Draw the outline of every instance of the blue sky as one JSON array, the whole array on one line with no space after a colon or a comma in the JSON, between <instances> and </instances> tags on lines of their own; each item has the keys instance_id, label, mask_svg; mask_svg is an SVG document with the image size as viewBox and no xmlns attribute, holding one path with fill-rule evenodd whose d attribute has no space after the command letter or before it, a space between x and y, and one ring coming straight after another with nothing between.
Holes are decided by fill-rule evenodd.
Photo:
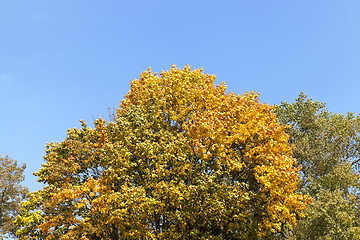
<instances>
[{"instance_id":1,"label":"blue sky","mask_svg":"<svg viewBox=\"0 0 360 240\"><path fill-rule=\"evenodd\" d=\"M107 118L107 108L116 108L130 87L129 82L149 67L158 72L168 69L173 63L182 68L186 63L195 68L203 67L205 72L217 75L217 84L224 80L229 90L240 94L252 89L261 94L260 101L275 104L285 101L292 102L302 90L314 99L327 102L329 111L345 113L350 112L359 113L360 65L360 0L308 0L296 1L286 0L186 1L165 1L77 0L48 1L42 0L0 0L0 154L9 156L27 164L25 185L34 190L41 188L32 173L38 170L43 162L44 149L47 142L62 141L66 136L67 129L80 126L79 120L84 119L89 123L100 116Z\"/></svg>"}]
</instances>

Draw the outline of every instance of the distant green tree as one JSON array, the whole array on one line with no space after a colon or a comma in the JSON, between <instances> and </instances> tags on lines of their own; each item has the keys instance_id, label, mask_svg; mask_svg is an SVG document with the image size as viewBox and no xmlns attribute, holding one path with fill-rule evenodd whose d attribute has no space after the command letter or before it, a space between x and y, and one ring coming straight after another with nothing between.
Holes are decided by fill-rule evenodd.
<instances>
[{"instance_id":1,"label":"distant green tree","mask_svg":"<svg viewBox=\"0 0 360 240\"><path fill-rule=\"evenodd\" d=\"M298 239L360 239L360 225L359 212L360 196L359 191L360 135L360 116L355 117L351 112L346 115L331 113L325 108L325 104L308 98L305 94L301 93L294 103L283 102L275 107L275 111L281 123L288 126L286 131L290 136L289 142L294 145L293 155L297 160L298 164L302 165L298 191L311 195L315 199L305 212L305 217L297 221L297 227L292 231L288 231L287 238Z\"/></svg>"},{"instance_id":2,"label":"distant green tree","mask_svg":"<svg viewBox=\"0 0 360 240\"><path fill-rule=\"evenodd\" d=\"M0 239L9 236L15 237L15 230L13 222L18 214L19 213L20 205L21 201L25 198L28 192L27 188L21 185L21 183L24 179L24 175L23 172L26 167L25 163L21 166L18 165L16 160L11 159L7 156L3 157L0 156Z\"/></svg>"}]
</instances>

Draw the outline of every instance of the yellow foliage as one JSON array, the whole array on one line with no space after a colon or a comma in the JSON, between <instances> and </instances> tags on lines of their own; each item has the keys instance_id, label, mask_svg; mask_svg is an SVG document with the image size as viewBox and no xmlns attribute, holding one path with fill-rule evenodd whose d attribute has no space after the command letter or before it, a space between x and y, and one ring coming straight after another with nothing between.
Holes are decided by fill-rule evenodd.
<instances>
[{"instance_id":1,"label":"yellow foliage","mask_svg":"<svg viewBox=\"0 0 360 240\"><path fill-rule=\"evenodd\" d=\"M288 144L288 138L269 105L259 103L258 94L251 92L241 95L226 92L225 84L214 86L215 76L204 74L201 69L192 70L188 65L181 69L172 66L171 70L157 74L149 69L140 75L140 79L132 81L130 90L121 103L113 122L107 124L103 119L96 120L94 129L89 128L83 121L81 129L69 129L67 139L60 143L47 145L46 162L37 174L40 181L49 185L43 189L34 193L24 205L23 213L17 222L20 227L19 234L25 239L30 236L35 236L39 239L227 239L248 239L256 237L268 237L296 224L296 215L302 211L312 198L295 193L299 170L293 166L297 163L291 156L291 148ZM41 209L41 220L35 222L31 217L36 209Z\"/></svg>"}]
</instances>

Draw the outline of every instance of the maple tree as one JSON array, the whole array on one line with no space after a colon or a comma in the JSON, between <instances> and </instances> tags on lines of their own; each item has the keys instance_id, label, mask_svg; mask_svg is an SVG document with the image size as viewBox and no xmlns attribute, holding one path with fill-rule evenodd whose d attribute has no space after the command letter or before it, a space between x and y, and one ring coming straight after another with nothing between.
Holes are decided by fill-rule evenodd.
<instances>
[{"instance_id":1,"label":"maple tree","mask_svg":"<svg viewBox=\"0 0 360 240\"><path fill-rule=\"evenodd\" d=\"M359 172L360 154L360 117L350 113L346 115L340 114L333 114L326 109L325 104L308 98L303 92L299 96L293 103L284 102L274 108L281 123L288 126L286 131L290 134L290 143L294 144L293 155L302 166L298 187L298 191L312 196L315 200L305 211L307 217L298 220L298 224L292 233L294 239L317 239L360 239L360 222L358 217L360 212L360 176Z\"/></svg>"},{"instance_id":2,"label":"maple tree","mask_svg":"<svg viewBox=\"0 0 360 240\"><path fill-rule=\"evenodd\" d=\"M241 95L226 92L226 84L214 85L215 76L206 74L200 69L191 70L188 65L181 69L173 67L158 74L148 70L142 73L139 79L131 82L131 88L115 114L114 121L107 123L101 119L95 121L95 128L90 128L83 120L81 129L70 129L64 142L48 144L43 166L36 174L45 187L38 191L30 193L28 199L22 206L21 213L16 222L20 239L236 239L275 238L285 229L295 225L297 216L312 200L310 196L296 193L299 167L294 167L297 161L291 156L292 150L288 142L288 137L269 105L260 103L257 94L251 92Z\"/></svg>"},{"instance_id":3,"label":"maple tree","mask_svg":"<svg viewBox=\"0 0 360 240\"><path fill-rule=\"evenodd\" d=\"M16 230L14 227L13 222L18 214L20 207L20 203L25 197L28 191L27 188L22 186L21 183L24 179L24 175L23 173L26 166L24 163L21 167L18 165L16 160L12 159L7 156L3 157L0 156L0 239L7 236L14 236Z\"/></svg>"}]
</instances>

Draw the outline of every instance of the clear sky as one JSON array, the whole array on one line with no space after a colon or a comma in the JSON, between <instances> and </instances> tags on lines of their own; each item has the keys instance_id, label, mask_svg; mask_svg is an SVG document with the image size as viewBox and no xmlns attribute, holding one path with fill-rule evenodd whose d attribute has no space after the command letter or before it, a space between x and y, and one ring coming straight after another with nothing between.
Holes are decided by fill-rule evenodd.
<instances>
[{"instance_id":1,"label":"clear sky","mask_svg":"<svg viewBox=\"0 0 360 240\"><path fill-rule=\"evenodd\" d=\"M0 154L9 156L27 164L25 185L34 191L42 187L31 174L38 170L43 162L44 149L47 142L62 141L66 136L67 129L80 126L79 120L84 119L89 123L100 116L108 119L107 108L116 108L130 87L129 82L150 66L156 72L169 69L173 63L182 68L186 63L195 68L203 67L205 72L217 75L217 84L224 80L230 92L243 93L249 90L260 92L260 101L275 104L285 101L292 102L302 90L314 99L327 102L328 109L333 112L360 112L360 0L225 0L221 1L199 0L164 1L152 0L133 1L110 0L63 0L59 1L39 0L0 0Z\"/></svg>"}]
</instances>

